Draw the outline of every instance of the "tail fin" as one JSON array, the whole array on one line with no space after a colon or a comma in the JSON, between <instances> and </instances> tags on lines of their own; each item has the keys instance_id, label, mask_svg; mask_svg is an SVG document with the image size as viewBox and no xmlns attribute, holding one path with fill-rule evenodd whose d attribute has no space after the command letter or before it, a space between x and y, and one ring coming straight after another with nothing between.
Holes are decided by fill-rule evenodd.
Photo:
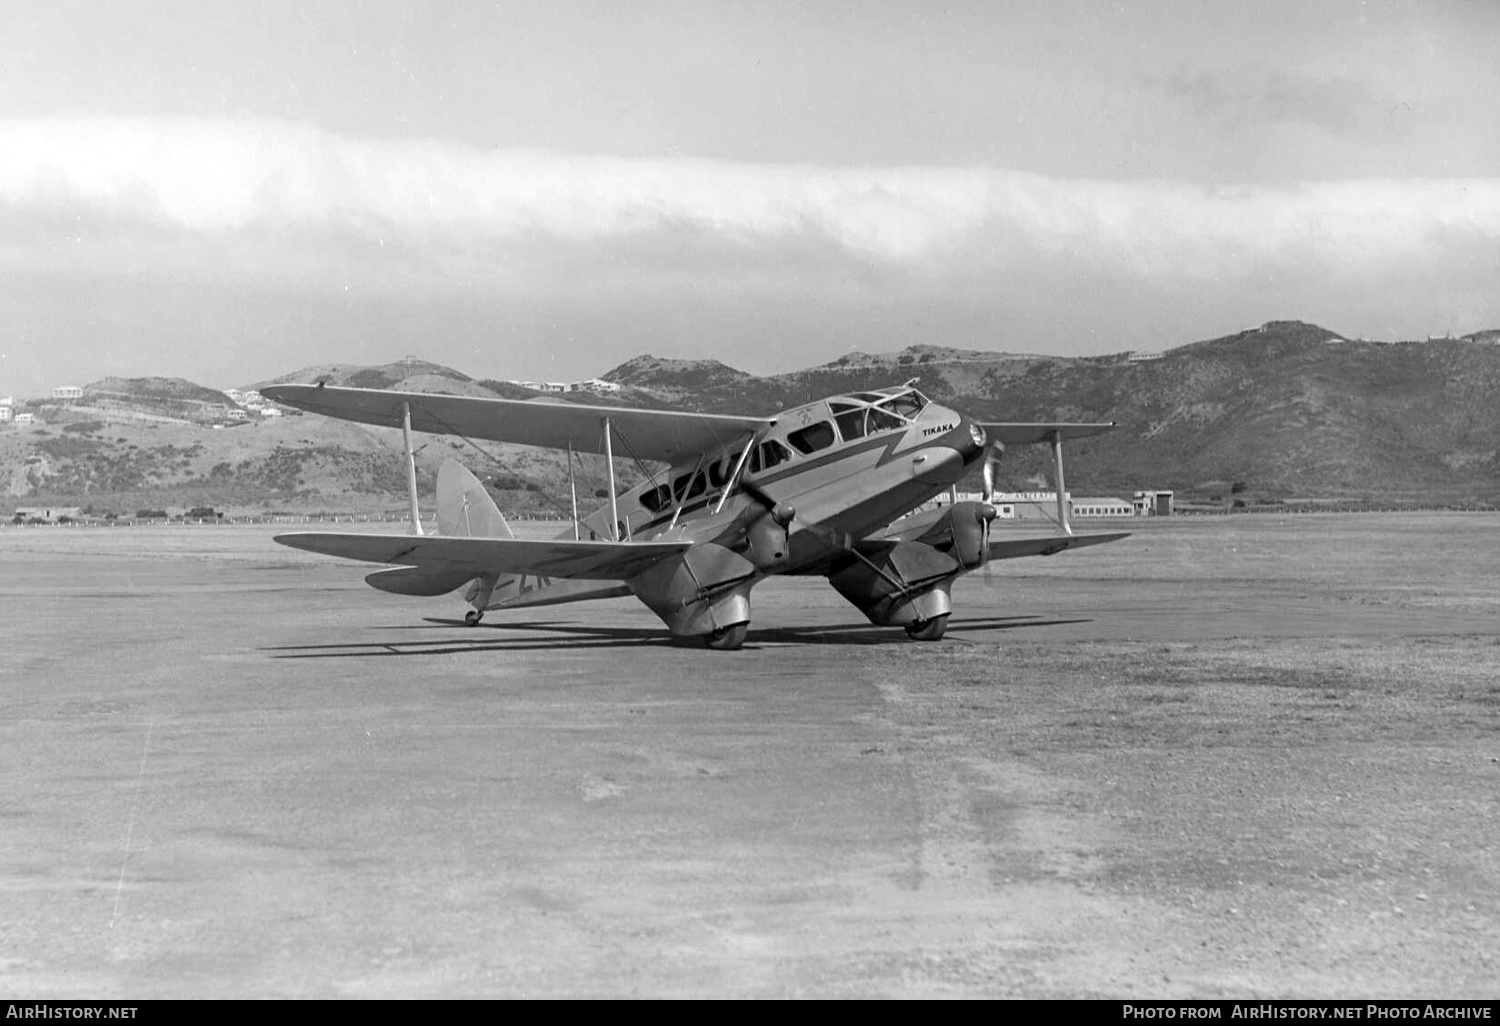
<instances>
[{"instance_id":1,"label":"tail fin","mask_svg":"<svg viewBox=\"0 0 1500 1026\"><path fill-rule=\"evenodd\" d=\"M438 521L440 533L445 536L514 539L514 535L482 483L456 460L446 460L440 467L437 484Z\"/></svg>"}]
</instances>

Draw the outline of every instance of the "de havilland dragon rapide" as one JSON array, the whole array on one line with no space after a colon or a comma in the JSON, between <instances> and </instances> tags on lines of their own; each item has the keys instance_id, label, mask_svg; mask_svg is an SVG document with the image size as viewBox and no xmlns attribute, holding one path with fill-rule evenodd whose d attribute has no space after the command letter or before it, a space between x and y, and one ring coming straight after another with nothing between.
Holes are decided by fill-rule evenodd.
<instances>
[{"instance_id":1,"label":"de havilland dragon rapide","mask_svg":"<svg viewBox=\"0 0 1500 1026\"><path fill-rule=\"evenodd\" d=\"M911 383L832 396L766 418L298 384L265 387L265 398L327 417L403 429L412 533L295 532L274 539L293 548L388 565L365 578L374 588L403 595L438 596L456 591L470 607L464 619L473 626L489 611L633 595L659 616L673 636L702 638L710 649L737 650L746 641L754 585L772 575L821 576L875 625L904 628L914 640L940 640L952 610L954 580L995 560L1044 555L1125 538L1126 533L1074 534L1067 517L1061 443L1110 430L1111 423L1002 423L977 421L930 400ZM609 469L608 503L580 515L574 486L573 523L555 540L516 539L481 481L454 460L442 464L437 481L438 534L423 534L418 514L412 432L428 432L567 450L571 479L574 453L600 453ZM1051 444L1057 500L1057 530L1043 537L991 538L996 463L1008 445ZM982 462L986 501L956 502L912 513L946 492ZM668 467L623 492L615 484L616 452L637 462Z\"/></svg>"}]
</instances>

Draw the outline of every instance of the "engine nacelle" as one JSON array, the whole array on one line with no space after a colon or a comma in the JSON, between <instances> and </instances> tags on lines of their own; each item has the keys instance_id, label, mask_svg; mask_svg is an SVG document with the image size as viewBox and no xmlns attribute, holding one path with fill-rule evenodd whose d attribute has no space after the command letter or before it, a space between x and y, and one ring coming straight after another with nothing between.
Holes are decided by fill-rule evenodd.
<instances>
[{"instance_id":1,"label":"engine nacelle","mask_svg":"<svg viewBox=\"0 0 1500 1026\"><path fill-rule=\"evenodd\" d=\"M997 514L995 507L987 503L969 501L955 504L923 534L917 540L949 554L966 570L974 570L984 565L989 559L989 526Z\"/></svg>"},{"instance_id":2,"label":"engine nacelle","mask_svg":"<svg viewBox=\"0 0 1500 1026\"><path fill-rule=\"evenodd\" d=\"M928 621L951 612L950 590L953 580L965 569L953 556L921 541L906 541L871 557L869 562L853 561L830 576L830 583L848 601L862 611L874 625L891 626Z\"/></svg>"},{"instance_id":3,"label":"engine nacelle","mask_svg":"<svg viewBox=\"0 0 1500 1026\"><path fill-rule=\"evenodd\" d=\"M708 635L750 620L749 591L760 577L756 566L746 557L715 543L703 543L658 563L627 582L631 591L660 617L674 636Z\"/></svg>"}]
</instances>

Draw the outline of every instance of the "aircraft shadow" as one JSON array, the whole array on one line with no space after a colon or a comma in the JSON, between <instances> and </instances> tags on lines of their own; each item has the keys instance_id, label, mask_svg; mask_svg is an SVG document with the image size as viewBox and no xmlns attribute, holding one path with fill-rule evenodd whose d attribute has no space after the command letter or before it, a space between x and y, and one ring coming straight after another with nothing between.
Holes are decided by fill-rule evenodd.
<instances>
[{"instance_id":1,"label":"aircraft shadow","mask_svg":"<svg viewBox=\"0 0 1500 1026\"><path fill-rule=\"evenodd\" d=\"M460 620L426 618L426 623L380 627L375 630L442 630L461 627L468 636L461 640L448 635L440 640L412 640L343 642L261 648L275 659L304 659L435 656L460 653L606 649L632 647L672 647L702 649L698 639L673 638L662 628L632 628L593 626L553 621L521 621L482 623L470 628ZM751 651L765 644L824 645L916 645L898 628L875 627L866 623L751 629L744 648ZM946 637L960 641L965 633L1086 623L1088 619L1047 619L1034 615L950 620ZM484 637L480 632L525 633L528 637Z\"/></svg>"}]
</instances>

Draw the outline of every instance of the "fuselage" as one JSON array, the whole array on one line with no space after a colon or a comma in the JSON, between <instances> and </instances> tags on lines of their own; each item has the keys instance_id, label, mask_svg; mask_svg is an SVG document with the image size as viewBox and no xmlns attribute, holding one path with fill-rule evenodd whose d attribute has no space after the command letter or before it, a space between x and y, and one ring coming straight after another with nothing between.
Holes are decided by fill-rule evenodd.
<instances>
[{"instance_id":1,"label":"fuselage","mask_svg":"<svg viewBox=\"0 0 1500 1026\"><path fill-rule=\"evenodd\" d=\"M656 475L617 497L618 519L613 527L608 505L585 517L583 527L592 537L649 540L681 537L700 542L720 536L757 499L734 487L736 469L763 494L797 510L790 532L791 551L785 572L795 573L826 558L831 533L860 539L951 487L984 454L984 431L951 409L932 403L913 388L902 386L821 399L776 415L774 425L751 442L734 442Z\"/></svg>"}]
</instances>

